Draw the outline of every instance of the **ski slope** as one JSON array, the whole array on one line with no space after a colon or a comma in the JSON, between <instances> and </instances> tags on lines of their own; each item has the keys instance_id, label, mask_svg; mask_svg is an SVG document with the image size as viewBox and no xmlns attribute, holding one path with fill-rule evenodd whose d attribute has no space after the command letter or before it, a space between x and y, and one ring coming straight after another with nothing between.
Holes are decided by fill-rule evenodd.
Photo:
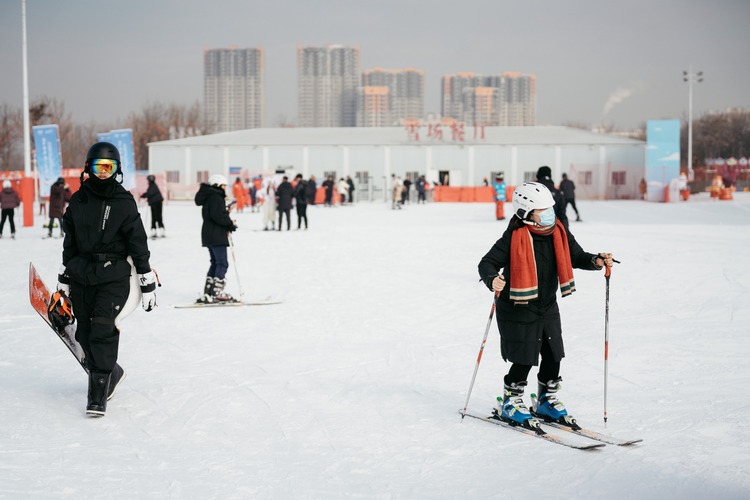
<instances>
[{"instance_id":1,"label":"ski slope","mask_svg":"<svg viewBox=\"0 0 750 500\"><path fill-rule=\"evenodd\" d=\"M163 283L155 312L136 311L123 322L119 361L128 374L101 420L84 417L87 377L28 304L27 281L29 260L53 287L63 246L61 239L44 239L42 227L19 229L16 240L0 239L4 283L0 291L0 422L0 498L191 498L376 499L537 498L737 499L750 497L750 422L744 387L750 384L750 272L747 262L750 245L750 194L737 192L734 201L711 201L703 194L681 203L655 204L638 201L578 202L583 222L570 224L577 239L587 251L612 251L620 262L611 275L608 425L603 424L604 273L575 270L577 293L560 300L567 357L563 361L561 398L583 426L624 438L641 437L645 442L630 448L607 446L598 452L573 450L460 416L493 296L477 279L476 264L504 229L491 204L429 204L393 211L383 202L335 208L309 207L310 231L262 232L261 213L239 213L227 290L248 300L282 298L282 305L220 309L176 309L170 306L192 302L202 289L209 253L200 246L200 209L189 202L171 202L163 208L168 238L151 241L152 263ZM493 324L469 407L489 413L508 367L500 357L497 329ZM140 208L148 225L148 207Z\"/></svg>"}]
</instances>

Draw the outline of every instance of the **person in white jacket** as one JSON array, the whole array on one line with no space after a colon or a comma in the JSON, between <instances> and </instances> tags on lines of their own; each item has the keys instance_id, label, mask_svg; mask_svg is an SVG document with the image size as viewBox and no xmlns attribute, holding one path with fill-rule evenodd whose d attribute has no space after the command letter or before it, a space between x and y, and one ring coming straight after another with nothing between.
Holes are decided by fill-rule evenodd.
<instances>
[{"instance_id":1,"label":"person in white jacket","mask_svg":"<svg viewBox=\"0 0 750 500\"><path fill-rule=\"evenodd\" d=\"M344 178L341 178L337 184L337 188L339 193L341 206L347 202L347 197L349 189L349 185Z\"/></svg>"},{"instance_id":2,"label":"person in white jacket","mask_svg":"<svg viewBox=\"0 0 750 500\"><path fill-rule=\"evenodd\" d=\"M263 230L265 231L269 230L269 224L270 226L270 230L275 230L276 204L276 192L274 180L271 178L264 178L263 182L261 185L261 192L264 199L262 207L263 213Z\"/></svg>"}]
</instances>

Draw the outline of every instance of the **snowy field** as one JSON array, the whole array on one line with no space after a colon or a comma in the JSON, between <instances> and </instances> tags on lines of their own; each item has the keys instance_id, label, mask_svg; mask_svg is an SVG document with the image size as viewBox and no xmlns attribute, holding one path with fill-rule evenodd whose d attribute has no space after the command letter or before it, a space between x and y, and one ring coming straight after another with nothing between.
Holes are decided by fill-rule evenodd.
<instances>
[{"instance_id":1,"label":"snowy field","mask_svg":"<svg viewBox=\"0 0 750 500\"><path fill-rule=\"evenodd\" d=\"M54 287L63 240L43 238L42 227L19 229L17 240L0 239L3 281L0 293L0 381L0 498L157 498L402 499L549 498L718 499L750 497L750 409L744 387L750 386L750 194L737 193L734 201L712 201L704 194L674 205L635 201L578 202L584 223L571 222L573 233L586 251L612 251L620 262L611 277L608 425L603 424L603 366L605 283L603 272L574 271L578 292L560 301L567 355L562 364L562 399L582 425L620 437L645 439L635 447L580 452L460 416L493 296L477 279L476 265L506 226L494 220L493 204L433 204L394 211L381 202L338 208L310 207L310 231L262 232L260 213L236 214L240 228L235 234L236 268L230 254L229 291L250 300L270 296L284 300L282 305L228 309L176 309L170 306L192 302L202 289L209 254L200 245L200 209L187 202L172 202L163 209L168 238L151 241L152 261L163 283L155 312L137 311L124 321L119 362L129 373L102 419L85 418L87 376L29 305L27 291L28 262L32 260L49 285ZM500 357L497 329L493 325L469 406L489 413L508 367Z\"/></svg>"}]
</instances>

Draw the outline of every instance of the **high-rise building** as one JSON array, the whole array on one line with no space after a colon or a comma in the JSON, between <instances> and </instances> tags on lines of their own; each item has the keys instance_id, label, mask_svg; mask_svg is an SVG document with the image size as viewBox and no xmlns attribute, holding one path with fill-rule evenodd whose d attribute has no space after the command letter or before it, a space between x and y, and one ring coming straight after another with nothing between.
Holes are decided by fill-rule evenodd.
<instances>
[{"instance_id":1,"label":"high-rise building","mask_svg":"<svg viewBox=\"0 0 750 500\"><path fill-rule=\"evenodd\" d=\"M357 91L360 76L360 49L338 45L329 45L324 47L298 47L297 55L298 77L298 95L299 127L356 127Z\"/></svg>"},{"instance_id":2,"label":"high-rise building","mask_svg":"<svg viewBox=\"0 0 750 500\"><path fill-rule=\"evenodd\" d=\"M389 109L390 120L382 126L403 125L408 119L422 119L424 114L424 71L410 68L398 70L388 70L380 68L373 68L364 71L362 75L362 87L387 87L389 96Z\"/></svg>"},{"instance_id":3,"label":"high-rise building","mask_svg":"<svg viewBox=\"0 0 750 500\"><path fill-rule=\"evenodd\" d=\"M473 124L492 126L531 126L536 124L536 75L527 75L516 72L505 72L499 75L484 76L471 73L460 73L444 76L442 80L442 116Z\"/></svg>"},{"instance_id":4,"label":"high-rise building","mask_svg":"<svg viewBox=\"0 0 750 500\"><path fill-rule=\"evenodd\" d=\"M392 125L390 89L385 86L363 86L358 90L357 113L357 127L383 127Z\"/></svg>"},{"instance_id":5,"label":"high-rise building","mask_svg":"<svg viewBox=\"0 0 750 500\"><path fill-rule=\"evenodd\" d=\"M264 48L252 48L240 49L231 47L224 49L212 49L204 51L204 103L207 122L219 132L263 127L264 101L263 79L264 75Z\"/></svg>"}]
</instances>

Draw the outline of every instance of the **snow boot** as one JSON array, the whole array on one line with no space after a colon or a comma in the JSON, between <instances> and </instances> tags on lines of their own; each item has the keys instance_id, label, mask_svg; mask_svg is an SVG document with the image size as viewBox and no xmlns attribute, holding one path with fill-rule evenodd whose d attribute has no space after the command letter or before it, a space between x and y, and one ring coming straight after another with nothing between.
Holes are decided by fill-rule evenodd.
<instances>
[{"instance_id":1,"label":"snow boot","mask_svg":"<svg viewBox=\"0 0 750 500\"><path fill-rule=\"evenodd\" d=\"M539 429L539 423L531 414L523 401L523 395L527 382L522 381L504 385L503 397L497 397L497 407L494 411L495 417L515 425L520 425L534 429Z\"/></svg>"},{"instance_id":2,"label":"snow boot","mask_svg":"<svg viewBox=\"0 0 750 500\"><path fill-rule=\"evenodd\" d=\"M111 374L108 392L107 400L109 401L114 395L120 383L126 378L126 374L123 369L120 365L116 363L114 368Z\"/></svg>"},{"instance_id":3,"label":"snow boot","mask_svg":"<svg viewBox=\"0 0 750 500\"><path fill-rule=\"evenodd\" d=\"M195 302L202 303L210 303L214 302L213 291L214 293L214 277L210 276L207 276L204 286L203 295Z\"/></svg>"},{"instance_id":4,"label":"snow boot","mask_svg":"<svg viewBox=\"0 0 750 500\"><path fill-rule=\"evenodd\" d=\"M154 228L152 228L150 232L150 238L152 239L156 239L157 237L157 230Z\"/></svg>"},{"instance_id":5,"label":"snow boot","mask_svg":"<svg viewBox=\"0 0 750 500\"><path fill-rule=\"evenodd\" d=\"M232 296L224 291L226 283L226 279L214 278L213 297L214 302L238 302Z\"/></svg>"},{"instance_id":6,"label":"snow boot","mask_svg":"<svg viewBox=\"0 0 750 500\"><path fill-rule=\"evenodd\" d=\"M576 423L574 418L568 414L567 410L563 403L557 399L557 393L560 388L561 377L557 377L556 379L550 380L545 383L538 381L538 396L535 398L532 406L534 414L546 420L557 422L575 427Z\"/></svg>"},{"instance_id":7,"label":"snow boot","mask_svg":"<svg viewBox=\"0 0 750 500\"><path fill-rule=\"evenodd\" d=\"M104 416L106 412L107 398L109 390L111 375L110 373L99 372L89 371L88 400L86 414L90 416L97 417Z\"/></svg>"}]
</instances>

